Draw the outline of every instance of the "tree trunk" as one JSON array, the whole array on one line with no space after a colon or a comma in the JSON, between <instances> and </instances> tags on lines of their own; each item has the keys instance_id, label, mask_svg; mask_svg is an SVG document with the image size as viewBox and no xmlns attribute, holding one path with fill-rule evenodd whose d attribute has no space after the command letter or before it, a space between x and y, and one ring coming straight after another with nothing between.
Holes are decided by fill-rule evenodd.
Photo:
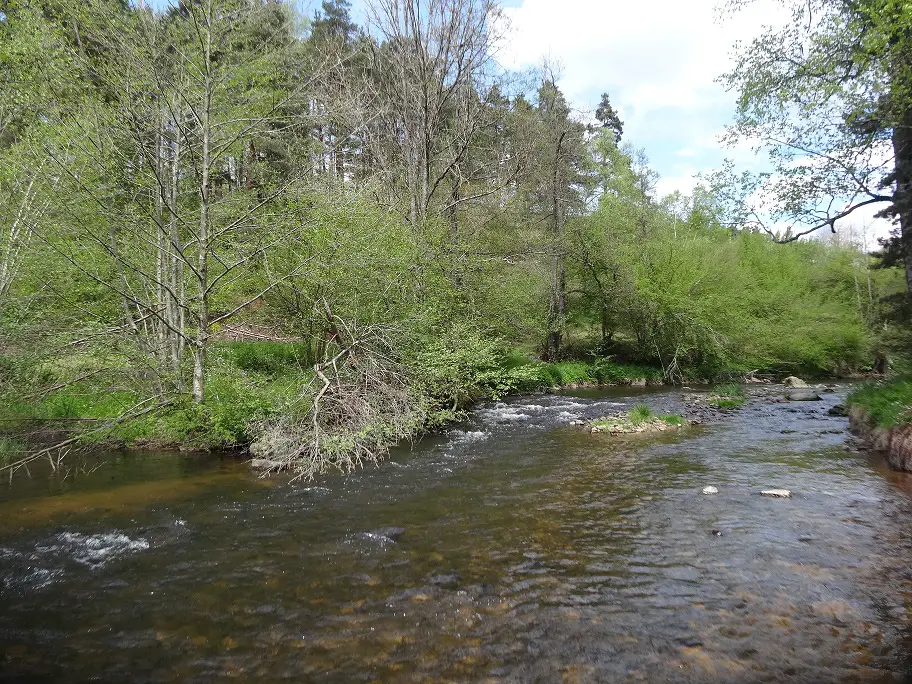
<instances>
[{"instance_id":1,"label":"tree trunk","mask_svg":"<svg viewBox=\"0 0 912 684\"><path fill-rule=\"evenodd\" d=\"M895 189L893 197L893 203L899 219L900 227L900 234L907 289L907 293L912 297L912 111L903 114L901 125L894 127L892 137L895 161Z\"/></svg>"},{"instance_id":2,"label":"tree trunk","mask_svg":"<svg viewBox=\"0 0 912 684\"><path fill-rule=\"evenodd\" d=\"M210 73L211 63L212 2L209 0L205 38L205 75L204 104L200 113L201 153L199 251L197 273L199 308L194 352L193 389L193 401L198 404L204 402L205 394L206 349L208 341L208 256L210 248L209 217L210 190L209 185L210 149L210 117L212 109L212 81Z\"/></svg>"}]
</instances>

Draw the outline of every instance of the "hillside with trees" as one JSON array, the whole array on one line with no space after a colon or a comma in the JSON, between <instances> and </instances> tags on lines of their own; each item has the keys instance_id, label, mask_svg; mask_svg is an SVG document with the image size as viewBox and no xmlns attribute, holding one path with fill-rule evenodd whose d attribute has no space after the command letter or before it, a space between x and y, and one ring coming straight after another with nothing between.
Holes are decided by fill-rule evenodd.
<instances>
[{"instance_id":1,"label":"hillside with trees","mask_svg":"<svg viewBox=\"0 0 912 684\"><path fill-rule=\"evenodd\" d=\"M719 173L689 195L659 196L646 154L625 137L623 124L607 93L594 113L574 110L549 65L528 73L507 73L494 58L503 26L493 0L370 0L364 25L354 22L346 0L326 0L314 17L296 16L292 3L278 0L180 0L164 10L123 0L7 0L0 4L0 370L0 420L17 440L52 434L54 446L99 443L215 448L244 446L269 463L310 476L331 466L347 469L380 459L390 445L452 420L474 400L579 383L711 381L761 373L840 375L872 370L895 333L889 302L907 291L903 268L908 151L893 119L908 119L903 39L882 31L874 10L832 30L859 31L849 59L862 60L887 42L894 55L890 98L852 87L852 108L808 171L783 152L779 159L790 174L776 187L782 215L751 209L752 180ZM786 101L778 74L752 68L759 52L748 52L730 81L743 92L735 134L777 136L777 124L797 147L812 124L795 131L794 108L824 107L813 62L793 73L808 101ZM774 225L832 226L844 204L821 215L821 197L848 194L858 206L877 200L903 220L889 259L873 270L871 257L850 241L794 240L803 229L775 232ZM856 161L892 132L898 163L879 175ZM14 464L36 456L12 445L8 459ZM876 82L883 63L858 79Z\"/></svg>"}]
</instances>

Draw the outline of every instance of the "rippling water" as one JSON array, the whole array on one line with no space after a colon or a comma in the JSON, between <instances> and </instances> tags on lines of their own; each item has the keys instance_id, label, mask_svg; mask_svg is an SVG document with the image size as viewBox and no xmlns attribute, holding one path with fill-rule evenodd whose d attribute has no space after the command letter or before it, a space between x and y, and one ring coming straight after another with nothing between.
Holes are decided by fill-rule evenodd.
<instances>
[{"instance_id":1,"label":"rippling water","mask_svg":"<svg viewBox=\"0 0 912 684\"><path fill-rule=\"evenodd\" d=\"M115 456L62 473L36 472L0 487L0 681L204 682L233 676L252 681L468 680L517 681L908 681L912 674L912 475L886 471L881 458L847 447L846 421L826 415L842 392L816 403L778 404L759 398L717 424L646 439L591 435L566 423L644 401L658 412L680 409L680 391L625 391L532 397L478 407L466 424L400 452L381 468L304 486L254 478L238 460L161 454ZM794 498L779 501L758 496L768 486L792 489ZM701 495L707 484L719 487L718 495Z\"/></svg>"}]
</instances>

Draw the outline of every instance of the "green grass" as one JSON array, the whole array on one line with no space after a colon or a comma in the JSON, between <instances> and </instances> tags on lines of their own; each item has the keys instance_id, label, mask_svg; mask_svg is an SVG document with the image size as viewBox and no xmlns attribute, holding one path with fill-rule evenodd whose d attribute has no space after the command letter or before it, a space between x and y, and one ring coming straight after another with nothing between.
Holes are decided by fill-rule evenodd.
<instances>
[{"instance_id":1,"label":"green grass","mask_svg":"<svg viewBox=\"0 0 912 684\"><path fill-rule=\"evenodd\" d=\"M639 404L629 411L628 415L631 423L636 426L642 424L654 417L650 408L644 404Z\"/></svg>"},{"instance_id":2,"label":"green grass","mask_svg":"<svg viewBox=\"0 0 912 684\"><path fill-rule=\"evenodd\" d=\"M674 414L672 415L659 416L659 418L670 425L681 426L685 424L684 419L679 415Z\"/></svg>"},{"instance_id":3,"label":"green grass","mask_svg":"<svg viewBox=\"0 0 912 684\"><path fill-rule=\"evenodd\" d=\"M708 403L719 408L739 408L747 401L747 395L744 389L736 383L731 382L715 386L708 399Z\"/></svg>"},{"instance_id":4,"label":"green grass","mask_svg":"<svg viewBox=\"0 0 912 684\"><path fill-rule=\"evenodd\" d=\"M867 412L878 426L889 427L912 424L912 376L902 376L883 383L875 383L862 386L850 394L847 400L848 405L861 407Z\"/></svg>"}]
</instances>

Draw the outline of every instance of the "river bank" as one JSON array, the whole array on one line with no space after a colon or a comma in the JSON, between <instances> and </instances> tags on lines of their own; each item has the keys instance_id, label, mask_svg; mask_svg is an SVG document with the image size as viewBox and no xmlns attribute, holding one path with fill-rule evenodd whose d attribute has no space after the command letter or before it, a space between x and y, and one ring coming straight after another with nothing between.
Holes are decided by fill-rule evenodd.
<instances>
[{"instance_id":1,"label":"river bank","mask_svg":"<svg viewBox=\"0 0 912 684\"><path fill-rule=\"evenodd\" d=\"M865 385L850 394L847 400L849 408L850 429L858 436L867 447L884 455L889 466L895 470L912 472L912 406L912 380L904 376L900 376L887 381Z\"/></svg>"}]
</instances>

